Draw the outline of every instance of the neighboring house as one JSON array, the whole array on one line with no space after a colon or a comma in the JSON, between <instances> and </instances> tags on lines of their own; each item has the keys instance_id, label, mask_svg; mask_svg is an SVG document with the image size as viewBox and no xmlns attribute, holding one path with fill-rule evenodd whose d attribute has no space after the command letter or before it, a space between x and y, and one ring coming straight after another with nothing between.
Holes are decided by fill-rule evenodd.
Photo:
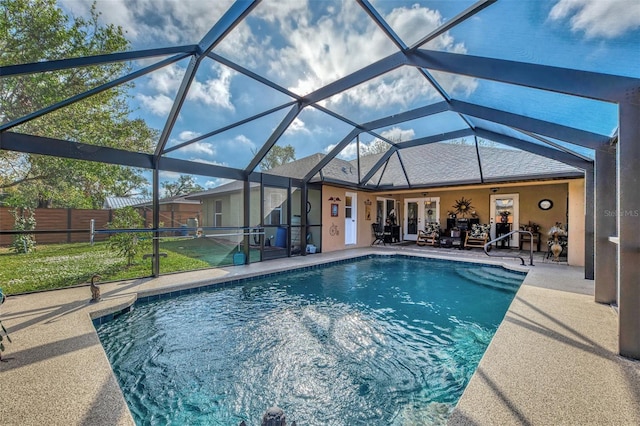
<instances>
[{"instance_id":1,"label":"neighboring house","mask_svg":"<svg viewBox=\"0 0 640 426\"><path fill-rule=\"evenodd\" d=\"M314 238L314 243L325 251L343 249L348 246L368 246L371 242L371 223L385 221L393 209L401 240L416 240L418 229L423 229L426 223L438 222L443 230L457 201L463 198L472 200L474 215L481 223L492 224L494 237L501 210L509 210L508 226L513 230L533 222L541 227L542 250L546 250L546 233L557 221L569 226L570 263L580 265L584 263L584 171L560 162L523 151L493 146L483 146L437 143L402 149L400 156L394 154L370 179L365 190L356 189L357 182L373 168L384 154L362 156L359 162L333 158L309 183L322 183L322 194L309 196L315 211L314 219L308 218L308 224L323 224L321 235ZM232 182L207 191L190 195L189 198L202 200L203 210L202 225L243 227L243 182ZM265 187L263 226L294 223L299 212L299 191L293 192L292 199L287 201L286 189ZM281 165L264 173L301 179L324 158L324 154L316 154ZM260 203L251 203L250 226L260 225ZM251 183L251 200L259 201L259 184ZM552 208L545 210L539 207L539 202L546 199L551 200ZM291 201L292 223L286 219L287 204ZM511 239L510 246L518 246L518 237ZM385 190L375 190L378 185L384 186ZM323 203L322 210L315 209Z\"/></svg>"},{"instance_id":2,"label":"neighboring house","mask_svg":"<svg viewBox=\"0 0 640 426\"><path fill-rule=\"evenodd\" d=\"M197 226L201 219L202 209L199 200L186 199L184 195L164 198L159 200L160 221L165 228L177 228L185 225L192 226ZM150 197L107 197L103 204L103 209L109 209L111 210L129 206L136 208L145 219L145 226L149 226L152 222L152 211L153 199Z\"/></svg>"},{"instance_id":3,"label":"neighboring house","mask_svg":"<svg viewBox=\"0 0 640 426\"><path fill-rule=\"evenodd\" d=\"M106 197L103 203L102 209L108 210L112 210L129 206L132 206L145 203L152 203L153 197Z\"/></svg>"}]
</instances>

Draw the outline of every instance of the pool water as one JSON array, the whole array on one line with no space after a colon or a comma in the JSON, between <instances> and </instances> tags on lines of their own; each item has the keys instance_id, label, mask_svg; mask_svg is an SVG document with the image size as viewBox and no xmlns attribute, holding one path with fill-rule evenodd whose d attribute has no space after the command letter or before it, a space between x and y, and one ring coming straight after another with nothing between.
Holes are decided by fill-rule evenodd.
<instances>
[{"instance_id":1,"label":"pool water","mask_svg":"<svg viewBox=\"0 0 640 426\"><path fill-rule=\"evenodd\" d=\"M380 257L276 276L239 285L136 306L133 311L98 327L98 333L137 424L216 425L260 424L264 411L274 404L285 410L288 422L296 421L299 425L410 425L443 424L460 397L525 276L502 269L440 260ZM481 278L471 280L465 277L481 268Z\"/></svg>"}]
</instances>

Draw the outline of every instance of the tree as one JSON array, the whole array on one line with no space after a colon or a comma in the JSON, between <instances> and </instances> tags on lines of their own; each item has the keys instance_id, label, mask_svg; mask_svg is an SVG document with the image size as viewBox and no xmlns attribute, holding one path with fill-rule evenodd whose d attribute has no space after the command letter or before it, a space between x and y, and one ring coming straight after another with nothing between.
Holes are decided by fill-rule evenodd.
<instances>
[{"instance_id":1,"label":"tree","mask_svg":"<svg viewBox=\"0 0 640 426\"><path fill-rule=\"evenodd\" d=\"M295 160L295 148L290 145L283 146L274 145L268 153L262 160L260 164L262 171L269 170L281 165Z\"/></svg>"},{"instance_id":2,"label":"tree","mask_svg":"<svg viewBox=\"0 0 640 426\"><path fill-rule=\"evenodd\" d=\"M380 139L377 138L368 145L362 144L360 151L361 151L360 155L367 155L382 154L388 151L391 146L390 144Z\"/></svg>"},{"instance_id":3,"label":"tree","mask_svg":"<svg viewBox=\"0 0 640 426\"><path fill-rule=\"evenodd\" d=\"M167 197L172 197L184 195L195 192L200 192L205 190L203 187L196 183L195 178L190 175L180 175L177 181L173 182L162 182L161 186L164 191L164 195Z\"/></svg>"},{"instance_id":4,"label":"tree","mask_svg":"<svg viewBox=\"0 0 640 426\"><path fill-rule=\"evenodd\" d=\"M4 192L4 203L13 206L99 208L105 196L112 195L126 196L141 189L147 182L140 170L122 166L42 156L0 150L0 191ZM126 51L129 44L120 27L98 24L99 14L93 6L89 18L67 16L56 4L56 0L0 0L0 66ZM12 131L141 152L152 152L158 132L148 127L143 120L129 118L131 111L127 103L127 90L133 85L121 85L14 127ZM124 62L113 63L42 73L3 77L0 95L0 121L6 123L115 79L128 72L131 66Z\"/></svg>"}]
</instances>

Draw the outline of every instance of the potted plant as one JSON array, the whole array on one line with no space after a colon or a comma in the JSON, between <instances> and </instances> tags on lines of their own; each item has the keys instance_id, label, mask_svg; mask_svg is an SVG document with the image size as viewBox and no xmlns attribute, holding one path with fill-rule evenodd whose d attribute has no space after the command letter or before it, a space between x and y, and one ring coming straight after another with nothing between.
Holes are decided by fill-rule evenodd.
<instances>
[{"instance_id":1,"label":"potted plant","mask_svg":"<svg viewBox=\"0 0 640 426\"><path fill-rule=\"evenodd\" d=\"M566 237L567 233L562 226L561 222L557 222L553 227L551 227L548 233L549 237L551 238L549 242L551 251L554 257L553 261L559 262L559 255L561 254L563 246L566 245L566 240L560 237Z\"/></svg>"}]
</instances>

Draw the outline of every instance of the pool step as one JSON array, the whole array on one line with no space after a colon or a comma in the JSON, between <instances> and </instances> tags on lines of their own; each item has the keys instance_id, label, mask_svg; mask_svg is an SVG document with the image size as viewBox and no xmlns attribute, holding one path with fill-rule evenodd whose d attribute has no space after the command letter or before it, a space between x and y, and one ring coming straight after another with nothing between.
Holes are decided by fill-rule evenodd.
<instances>
[{"instance_id":1,"label":"pool step","mask_svg":"<svg viewBox=\"0 0 640 426\"><path fill-rule=\"evenodd\" d=\"M475 269L473 269L474 273L494 279L504 283L509 284L516 286L519 286L525 278L525 274L520 273L507 270L503 268L489 267L482 267Z\"/></svg>"},{"instance_id":2,"label":"pool step","mask_svg":"<svg viewBox=\"0 0 640 426\"><path fill-rule=\"evenodd\" d=\"M494 273L493 268L478 268L474 269L461 269L457 271L458 275L474 283L499 290L511 292L517 291L521 284L524 278L520 274L518 278L505 276L500 273Z\"/></svg>"}]
</instances>

